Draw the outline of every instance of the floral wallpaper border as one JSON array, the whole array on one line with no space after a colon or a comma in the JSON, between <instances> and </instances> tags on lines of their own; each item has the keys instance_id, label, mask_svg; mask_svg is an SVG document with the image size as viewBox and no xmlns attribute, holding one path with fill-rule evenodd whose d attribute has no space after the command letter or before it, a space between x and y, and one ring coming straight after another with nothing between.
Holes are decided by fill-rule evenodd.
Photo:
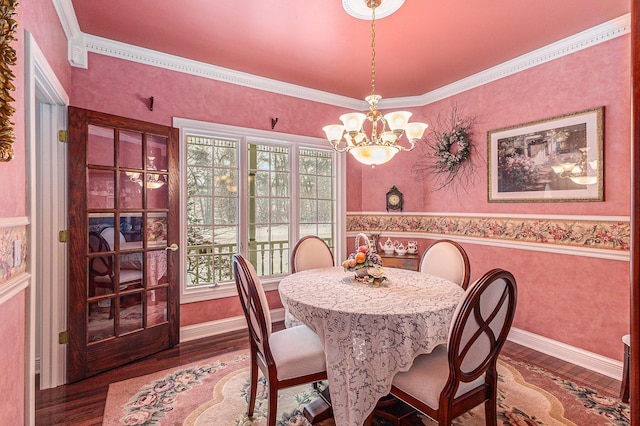
<instances>
[{"instance_id":1,"label":"floral wallpaper border","mask_svg":"<svg viewBox=\"0 0 640 426\"><path fill-rule=\"evenodd\" d=\"M26 227L18 227L0 228L0 285L15 276L26 272L26 248L27 236ZM22 262L17 268L13 266L13 242L19 239L22 243Z\"/></svg>"},{"instance_id":2,"label":"floral wallpaper border","mask_svg":"<svg viewBox=\"0 0 640 426\"><path fill-rule=\"evenodd\" d=\"M548 219L442 216L412 215L365 215L347 214L347 231L360 232L419 232L468 237L516 241L597 249L604 249L620 251L630 251L630 223L626 221L604 221Z\"/></svg>"}]
</instances>

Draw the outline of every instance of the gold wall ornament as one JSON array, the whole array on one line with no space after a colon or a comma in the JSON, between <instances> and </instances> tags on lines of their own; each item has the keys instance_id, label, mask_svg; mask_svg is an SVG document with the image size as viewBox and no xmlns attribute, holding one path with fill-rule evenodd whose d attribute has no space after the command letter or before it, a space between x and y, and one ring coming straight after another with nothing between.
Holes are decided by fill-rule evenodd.
<instances>
[{"instance_id":1,"label":"gold wall ornament","mask_svg":"<svg viewBox=\"0 0 640 426\"><path fill-rule=\"evenodd\" d=\"M10 92L15 91L15 87L12 81L16 78L11 68L16 65L17 59L17 55L15 49L11 46L11 42L17 39L14 36L18 24L14 17L16 13L15 10L19 5L18 0L0 0L0 28L2 32L0 36L0 161L7 162L14 158L13 144L15 141L14 124L11 120L11 116L15 113L15 108L9 104L15 101Z\"/></svg>"}]
</instances>

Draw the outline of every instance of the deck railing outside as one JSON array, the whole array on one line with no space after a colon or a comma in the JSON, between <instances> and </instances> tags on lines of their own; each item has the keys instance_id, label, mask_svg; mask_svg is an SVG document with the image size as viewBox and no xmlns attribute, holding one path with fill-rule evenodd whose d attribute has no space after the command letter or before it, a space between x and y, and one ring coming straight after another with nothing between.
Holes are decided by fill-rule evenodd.
<instances>
[{"instance_id":1,"label":"deck railing outside","mask_svg":"<svg viewBox=\"0 0 640 426\"><path fill-rule=\"evenodd\" d=\"M205 285L217 285L218 283L229 282L233 280L233 254L237 253L237 244L205 244L188 246L187 265L188 287L195 287ZM288 239L283 241L255 242L250 243L249 254L249 261L254 265L259 276L289 274L290 251ZM333 248L333 239L328 239L327 244Z\"/></svg>"}]
</instances>

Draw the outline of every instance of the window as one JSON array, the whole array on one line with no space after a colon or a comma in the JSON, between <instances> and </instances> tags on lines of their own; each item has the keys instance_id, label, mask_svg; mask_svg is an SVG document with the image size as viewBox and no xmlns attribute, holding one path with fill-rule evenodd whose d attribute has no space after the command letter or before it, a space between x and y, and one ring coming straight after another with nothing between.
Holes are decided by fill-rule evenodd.
<instances>
[{"instance_id":1,"label":"window","mask_svg":"<svg viewBox=\"0 0 640 426\"><path fill-rule=\"evenodd\" d=\"M299 164L298 171L299 175L299 237L310 235L316 235L324 239L334 252L335 218L334 214L335 194L335 178L333 153L325 150L299 149Z\"/></svg>"},{"instance_id":2,"label":"window","mask_svg":"<svg viewBox=\"0 0 640 426\"><path fill-rule=\"evenodd\" d=\"M337 258L342 255L335 252L335 243L340 227L335 218L345 216L337 210L338 179L342 174L337 173L340 159L325 140L175 119L176 125L181 128L182 153L183 211L181 220L184 225L182 273L182 303L231 296L236 292L232 270L232 255L240 252L253 264L267 291L275 288L280 278L290 272L290 257L292 248L301 236L318 235L328 243Z\"/></svg>"},{"instance_id":3,"label":"window","mask_svg":"<svg viewBox=\"0 0 640 426\"><path fill-rule=\"evenodd\" d=\"M186 283L187 288L229 281L232 279L232 256L238 249L238 192L237 141L220 138L186 135L186 180L187 184L186 217L187 252Z\"/></svg>"}]
</instances>

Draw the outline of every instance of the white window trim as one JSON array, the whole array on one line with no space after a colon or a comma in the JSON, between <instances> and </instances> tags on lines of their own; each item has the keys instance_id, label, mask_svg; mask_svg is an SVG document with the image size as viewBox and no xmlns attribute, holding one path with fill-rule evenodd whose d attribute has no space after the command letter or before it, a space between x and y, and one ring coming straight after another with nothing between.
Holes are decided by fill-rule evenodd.
<instances>
[{"instance_id":1,"label":"white window trim","mask_svg":"<svg viewBox=\"0 0 640 426\"><path fill-rule=\"evenodd\" d=\"M314 148L326 148L330 145L326 139L247 128L174 117L172 126L179 129L180 137L180 201L180 246L186 249L180 250L180 303L183 304L237 296L237 291L235 285L225 285L217 287L193 289L186 289L186 258L187 236L185 231L187 222L186 213L186 196L187 192L186 167L186 146L184 142L187 134L193 134L205 136L224 137L241 140L250 143L274 143L278 144L287 143L291 146ZM334 159L336 186L335 190L336 200L334 211L336 233L335 238L334 259L341 259L345 257L343 243L346 239L346 161L345 154L335 154ZM280 277L261 279L265 291L277 290ZM296 200L298 188L292 188L292 216L292 221L298 222L297 202ZM241 253L247 249L243 245L249 231L241 228L239 237ZM246 188L248 183L246 173L239 173L239 187ZM240 170L247 170L246 156L240 155ZM297 240L297 228L292 230L292 242ZM246 218L246 210L240 209L239 214ZM292 167L292 172L298 170ZM296 157L293 163L297 163Z\"/></svg>"}]
</instances>

